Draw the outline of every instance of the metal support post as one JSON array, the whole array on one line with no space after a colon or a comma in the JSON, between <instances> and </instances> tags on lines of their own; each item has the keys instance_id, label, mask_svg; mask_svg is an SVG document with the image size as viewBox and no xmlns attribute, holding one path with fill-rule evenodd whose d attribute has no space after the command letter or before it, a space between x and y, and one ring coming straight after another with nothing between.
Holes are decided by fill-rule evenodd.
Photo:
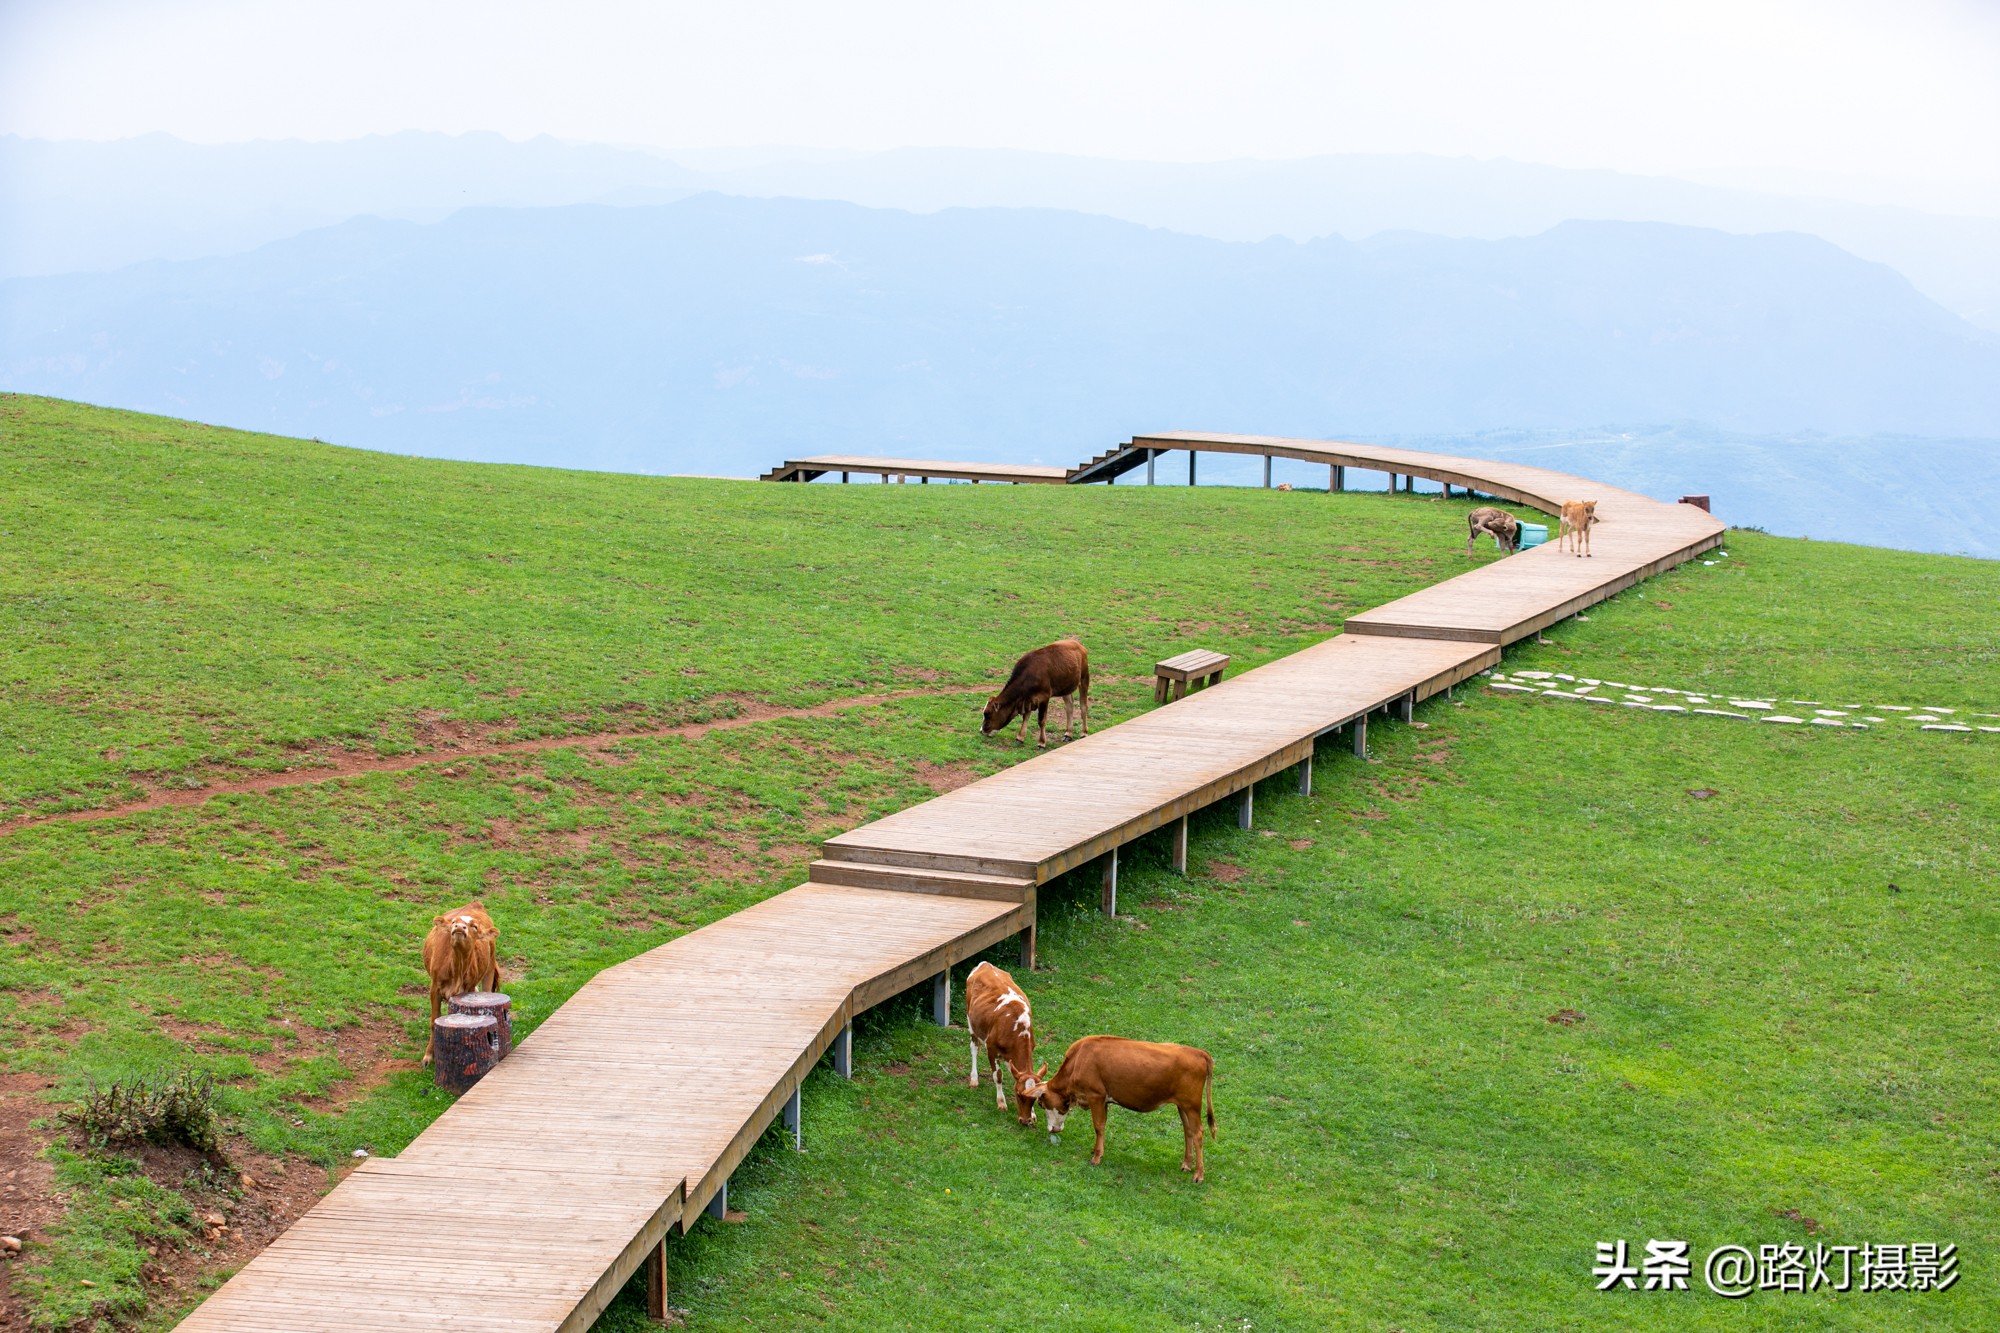
<instances>
[{"instance_id":1,"label":"metal support post","mask_svg":"<svg viewBox=\"0 0 2000 1333\"><path fill-rule=\"evenodd\" d=\"M1309 754L1298 764L1298 793L1304 797L1310 797L1312 793L1313 765L1313 756Z\"/></svg>"},{"instance_id":2,"label":"metal support post","mask_svg":"<svg viewBox=\"0 0 2000 1333\"><path fill-rule=\"evenodd\" d=\"M707 1216L724 1221L728 1210L727 1199L729 1182L725 1179L721 1186L705 1207L704 1211Z\"/></svg>"},{"instance_id":3,"label":"metal support post","mask_svg":"<svg viewBox=\"0 0 2000 1333\"><path fill-rule=\"evenodd\" d=\"M1263 485L1264 489L1271 489L1272 483L1273 457L1265 454L1263 461Z\"/></svg>"},{"instance_id":4,"label":"metal support post","mask_svg":"<svg viewBox=\"0 0 2000 1333\"><path fill-rule=\"evenodd\" d=\"M1155 462L1158 451L1150 448L1147 450L1146 471L1146 485L1151 486L1155 484Z\"/></svg>"},{"instance_id":5,"label":"metal support post","mask_svg":"<svg viewBox=\"0 0 2000 1333\"><path fill-rule=\"evenodd\" d=\"M951 1014L951 975L948 967L933 978L932 993L932 1021L939 1027L949 1027Z\"/></svg>"},{"instance_id":6,"label":"metal support post","mask_svg":"<svg viewBox=\"0 0 2000 1333\"><path fill-rule=\"evenodd\" d=\"M785 1105L784 1112L784 1122L786 1129L790 1131L794 1140L795 1151L803 1151L802 1140L802 1088L795 1087Z\"/></svg>"},{"instance_id":7,"label":"metal support post","mask_svg":"<svg viewBox=\"0 0 2000 1333\"><path fill-rule=\"evenodd\" d=\"M1117 911L1118 849L1114 847L1102 859L1101 902L1102 912L1108 916L1115 916Z\"/></svg>"},{"instance_id":8,"label":"metal support post","mask_svg":"<svg viewBox=\"0 0 2000 1333\"><path fill-rule=\"evenodd\" d=\"M1353 753L1358 757L1366 759L1367 753L1367 717L1364 715L1355 719L1352 724Z\"/></svg>"},{"instance_id":9,"label":"metal support post","mask_svg":"<svg viewBox=\"0 0 2000 1333\"><path fill-rule=\"evenodd\" d=\"M850 1080L853 1076L852 1049L853 1040L853 1026L850 1020L836 1037L833 1048L835 1071L839 1077Z\"/></svg>"},{"instance_id":10,"label":"metal support post","mask_svg":"<svg viewBox=\"0 0 2000 1333\"><path fill-rule=\"evenodd\" d=\"M1251 828L1253 821L1254 783L1242 789L1240 795L1238 817L1239 828L1247 830Z\"/></svg>"},{"instance_id":11,"label":"metal support post","mask_svg":"<svg viewBox=\"0 0 2000 1333\"><path fill-rule=\"evenodd\" d=\"M1177 874L1186 875L1188 866L1189 816L1184 815L1175 822L1172 837L1172 868Z\"/></svg>"}]
</instances>

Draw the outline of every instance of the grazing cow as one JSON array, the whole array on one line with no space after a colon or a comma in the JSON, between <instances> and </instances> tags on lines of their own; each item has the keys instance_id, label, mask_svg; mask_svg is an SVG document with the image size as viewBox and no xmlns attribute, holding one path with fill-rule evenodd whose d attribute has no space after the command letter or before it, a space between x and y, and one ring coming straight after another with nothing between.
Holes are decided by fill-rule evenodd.
<instances>
[{"instance_id":1,"label":"grazing cow","mask_svg":"<svg viewBox=\"0 0 2000 1333\"><path fill-rule=\"evenodd\" d=\"M1589 555L1590 538L1589 531L1595 522L1594 511L1597 500L1584 501L1564 501L1561 506L1558 550L1563 549L1563 543L1566 539L1579 558Z\"/></svg>"},{"instance_id":2,"label":"grazing cow","mask_svg":"<svg viewBox=\"0 0 2000 1333\"><path fill-rule=\"evenodd\" d=\"M494 953L499 932L479 900L459 908L436 916L423 944L423 960L430 979L430 999L431 1033L422 1062L427 1065L432 1062L435 1025L443 1001L477 991L498 991L502 976Z\"/></svg>"},{"instance_id":3,"label":"grazing cow","mask_svg":"<svg viewBox=\"0 0 2000 1333\"><path fill-rule=\"evenodd\" d=\"M1017 661L1005 686L986 703L981 734L991 735L1005 727L1016 715L1022 719L1018 740L1024 743L1029 713L1037 715L1038 748L1045 748L1048 705L1052 699L1061 698L1065 706L1065 741L1071 737L1077 713L1081 714L1082 734L1088 735L1088 701L1090 680L1086 649L1078 640L1066 639L1026 653Z\"/></svg>"},{"instance_id":4,"label":"grazing cow","mask_svg":"<svg viewBox=\"0 0 2000 1333\"><path fill-rule=\"evenodd\" d=\"M1483 533L1491 536L1501 551L1510 552L1519 548L1520 523L1513 515L1494 507L1479 507L1468 514L1467 556L1472 558L1476 538Z\"/></svg>"},{"instance_id":5,"label":"grazing cow","mask_svg":"<svg viewBox=\"0 0 2000 1333\"><path fill-rule=\"evenodd\" d=\"M1073 1107L1084 1106L1090 1111L1096 1136L1090 1163L1102 1163L1108 1103L1147 1113L1171 1101L1178 1108L1184 1131L1183 1170L1192 1170L1197 1183L1204 1179L1201 1124L1205 1094L1209 1137L1215 1137L1212 1090L1213 1060L1208 1051L1180 1045L1146 1042L1106 1035L1084 1036L1068 1048L1054 1077L1041 1087L1037 1099L1044 1109L1052 1144Z\"/></svg>"},{"instance_id":6,"label":"grazing cow","mask_svg":"<svg viewBox=\"0 0 2000 1333\"><path fill-rule=\"evenodd\" d=\"M1032 1125L1035 1097L1047 1072L1046 1065L1033 1073L1035 1040L1029 1003L1008 973L987 962L981 962L967 978L965 989L971 1054L970 1087L979 1086L979 1058L982 1048L987 1056L998 1109L1006 1111L1006 1100L999 1068L1003 1060L1012 1074L1015 1087L1016 1117L1021 1125Z\"/></svg>"}]
</instances>

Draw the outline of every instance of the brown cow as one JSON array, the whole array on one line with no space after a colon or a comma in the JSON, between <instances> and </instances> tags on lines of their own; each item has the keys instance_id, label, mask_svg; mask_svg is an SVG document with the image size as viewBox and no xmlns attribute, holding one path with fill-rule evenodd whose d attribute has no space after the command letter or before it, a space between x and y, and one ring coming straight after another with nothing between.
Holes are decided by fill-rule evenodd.
<instances>
[{"instance_id":1,"label":"brown cow","mask_svg":"<svg viewBox=\"0 0 2000 1333\"><path fill-rule=\"evenodd\" d=\"M1048 705L1053 698L1061 698L1065 706L1065 740L1070 738L1076 719L1072 709L1081 714L1082 734L1088 735L1089 670L1086 650L1078 640L1066 639L1026 653L1017 661L1007 682L985 705L982 735L991 735L1005 727L1017 715L1022 719L1018 740L1024 743L1028 714L1037 714L1038 748L1045 748Z\"/></svg>"},{"instance_id":2,"label":"brown cow","mask_svg":"<svg viewBox=\"0 0 2000 1333\"><path fill-rule=\"evenodd\" d=\"M1579 559L1590 554L1590 539L1589 530L1595 524L1594 511L1597 500L1584 501L1564 501L1561 506L1558 550L1563 549L1563 542L1567 541Z\"/></svg>"},{"instance_id":3,"label":"brown cow","mask_svg":"<svg viewBox=\"0 0 2000 1333\"><path fill-rule=\"evenodd\" d=\"M498 932L480 901L476 900L460 908L436 916L423 944L423 960L430 979L431 1034L422 1062L427 1065L432 1062L435 1026L443 1001L478 991L498 991L502 978L495 954Z\"/></svg>"},{"instance_id":4,"label":"brown cow","mask_svg":"<svg viewBox=\"0 0 2000 1333\"><path fill-rule=\"evenodd\" d=\"M1500 551L1509 552L1518 549L1520 524L1513 515L1494 507L1479 507L1468 514L1467 558L1473 557L1476 538L1483 533L1492 536Z\"/></svg>"},{"instance_id":5,"label":"brown cow","mask_svg":"<svg viewBox=\"0 0 2000 1333\"><path fill-rule=\"evenodd\" d=\"M1212 1091L1213 1059L1207 1051L1181 1045L1147 1042L1106 1035L1084 1036L1069 1047L1055 1076L1039 1091L1038 1100L1045 1110L1050 1138L1053 1144L1073 1106L1088 1107L1096 1134L1091 1164L1102 1163L1108 1102L1143 1113L1171 1102L1178 1107L1184 1131L1183 1170L1192 1170L1197 1183L1204 1179L1201 1122L1205 1094L1209 1137L1215 1137Z\"/></svg>"},{"instance_id":6,"label":"brown cow","mask_svg":"<svg viewBox=\"0 0 2000 1333\"><path fill-rule=\"evenodd\" d=\"M1029 1003L1007 972L983 961L968 976L965 989L971 1053L970 1087L979 1086L979 1058L982 1048L987 1056L998 1109L1006 1110L1006 1100L999 1068L1003 1059L1012 1074L1015 1086L1016 1118L1021 1125L1032 1125L1035 1097L1048 1070L1045 1064L1038 1073L1033 1072L1035 1040Z\"/></svg>"}]
</instances>

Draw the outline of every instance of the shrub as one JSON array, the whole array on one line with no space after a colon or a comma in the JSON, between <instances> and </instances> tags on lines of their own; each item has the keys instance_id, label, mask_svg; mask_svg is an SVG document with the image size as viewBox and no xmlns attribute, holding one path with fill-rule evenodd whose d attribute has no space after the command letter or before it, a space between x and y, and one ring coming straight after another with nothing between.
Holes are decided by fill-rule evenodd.
<instances>
[{"instance_id":1,"label":"shrub","mask_svg":"<svg viewBox=\"0 0 2000 1333\"><path fill-rule=\"evenodd\" d=\"M184 1145L213 1158L221 1156L211 1076L184 1071L156 1079L139 1076L114 1081L102 1089L94 1082L79 1104L57 1118L95 1147L124 1143L147 1142L163 1146Z\"/></svg>"}]
</instances>

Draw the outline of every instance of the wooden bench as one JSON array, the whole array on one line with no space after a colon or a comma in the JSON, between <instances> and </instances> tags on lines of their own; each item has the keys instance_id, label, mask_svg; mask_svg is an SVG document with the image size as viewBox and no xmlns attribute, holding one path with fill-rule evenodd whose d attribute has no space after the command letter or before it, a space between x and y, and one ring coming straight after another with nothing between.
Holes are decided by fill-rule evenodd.
<instances>
[{"instance_id":1,"label":"wooden bench","mask_svg":"<svg viewBox=\"0 0 2000 1333\"><path fill-rule=\"evenodd\" d=\"M1231 659L1229 655L1208 650L1196 649L1159 662L1155 666L1156 681L1155 704L1168 702L1169 686L1173 687L1172 698L1179 699L1186 695L1191 680L1211 686L1219 682Z\"/></svg>"}]
</instances>

